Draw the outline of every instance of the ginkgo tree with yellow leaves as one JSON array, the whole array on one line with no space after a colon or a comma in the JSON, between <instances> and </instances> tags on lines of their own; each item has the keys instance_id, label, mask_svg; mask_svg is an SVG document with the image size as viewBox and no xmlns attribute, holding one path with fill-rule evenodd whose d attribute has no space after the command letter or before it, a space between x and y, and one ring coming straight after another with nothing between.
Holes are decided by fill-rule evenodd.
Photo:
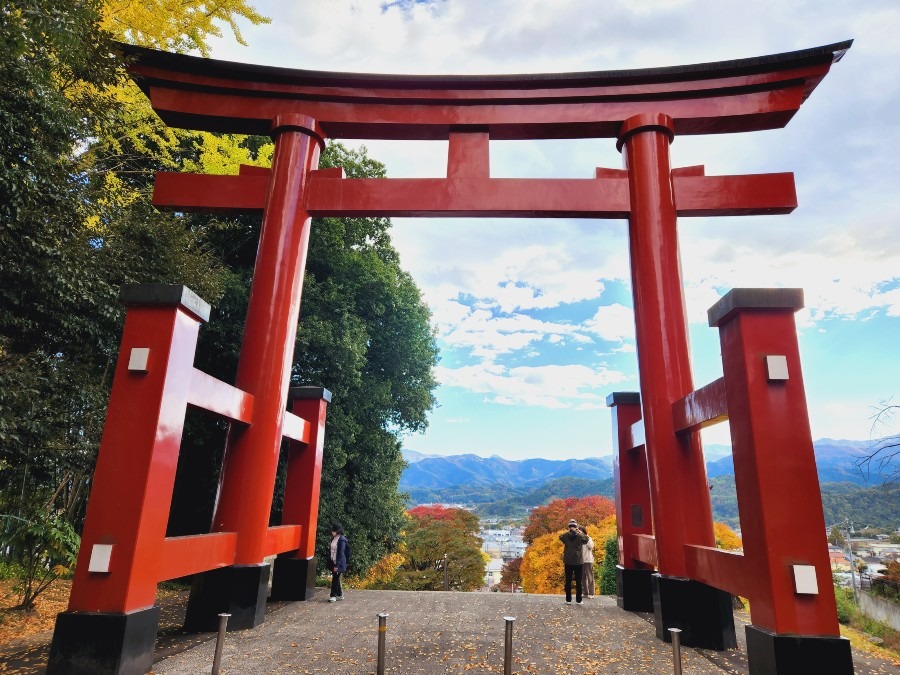
<instances>
[{"instance_id":1,"label":"ginkgo tree with yellow leaves","mask_svg":"<svg viewBox=\"0 0 900 675\"><path fill-rule=\"evenodd\" d=\"M239 44L246 46L246 42L241 33L239 20L243 19L255 25L270 23L270 19L261 14L244 0L104 0L100 27L117 39L132 44L181 53L197 51L203 56L209 56L208 41L210 37L223 38L222 24L226 24Z\"/></svg>"}]
</instances>

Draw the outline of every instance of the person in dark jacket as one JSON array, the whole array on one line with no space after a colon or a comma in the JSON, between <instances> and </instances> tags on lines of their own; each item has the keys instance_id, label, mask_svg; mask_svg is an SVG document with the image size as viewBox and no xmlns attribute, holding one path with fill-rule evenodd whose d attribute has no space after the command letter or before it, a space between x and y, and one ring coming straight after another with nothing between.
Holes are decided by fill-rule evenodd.
<instances>
[{"instance_id":1,"label":"person in dark jacket","mask_svg":"<svg viewBox=\"0 0 900 675\"><path fill-rule=\"evenodd\" d=\"M329 546L329 559L328 566L332 573L332 581L329 602L335 602L343 599L340 575L346 571L347 567L347 558L346 554L348 542L343 533L343 529L340 524L336 523L331 526L332 539Z\"/></svg>"},{"instance_id":2,"label":"person in dark jacket","mask_svg":"<svg viewBox=\"0 0 900 675\"><path fill-rule=\"evenodd\" d=\"M577 522L573 518L568 525L567 532L561 534L559 538L563 542L564 548L563 560L565 568L565 585L566 603L571 604L572 599L571 588L573 579L575 583L577 605L582 603L582 585L583 563L582 546L588 542L588 536L579 531Z\"/></svg>"}]
</instances>

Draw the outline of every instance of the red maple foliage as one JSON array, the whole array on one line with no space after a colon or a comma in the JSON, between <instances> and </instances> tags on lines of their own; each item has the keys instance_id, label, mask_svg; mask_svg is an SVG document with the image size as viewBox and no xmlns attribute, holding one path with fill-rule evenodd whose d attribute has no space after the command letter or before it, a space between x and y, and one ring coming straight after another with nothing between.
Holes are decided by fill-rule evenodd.
<instances>
[{"instance_id":1,"label":"red maple foliage","mask_svg":"<svg viewBox=\"0 0 900 675\"><path fill-rule=\"evenodd\" d=\"M408 511L408 515L421 526L426 527L431 523L450 523L465 532L477 532L479 528L479 520L477 516L468 510L459 508L449 508L436 504L434 505L418 506Z\"/></svg>"},{"instance_id":2,"label":"red maple foliage","mask_svg":"<svg viewBox=\"0 0 900 675\"><path fill-rule=\"evenodd\" d=\"M528 524L523 532L523 539L529 545L540 536L565 529L570 519L575 519L580 525L597 524L615 512L615 505L613 501L605 497L599 496L589 496L580 498L574 497L563 499L557 499L544 506L534 508L530 515Z\"/></svg>"},{"instance_id":3,"label":"red maple foliage","mask_svg":"<svg viewBox=\"0 0 900 675\"><path fill-rule=\"evenodd\" d=\"M424 519L441 520L439 521L452 520L457 516L458 509L445 507L439 504L427 505L418 506L408 511L409 516L419 520Z\"/></svg>"}]
</instances>

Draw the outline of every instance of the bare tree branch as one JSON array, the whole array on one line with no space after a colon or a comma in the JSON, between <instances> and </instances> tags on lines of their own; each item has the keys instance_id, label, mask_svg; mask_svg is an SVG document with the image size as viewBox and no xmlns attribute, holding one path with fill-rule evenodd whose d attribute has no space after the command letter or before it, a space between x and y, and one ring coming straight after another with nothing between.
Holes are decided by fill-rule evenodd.
<instances>
[{"instance_id":1,"label":"bare tree branch","mask_svg":"<svg viewBox=\"0 0 900 675\"><path fill-rule=\"evenodd\" d=\"M885 431L895 429L895 418L900 409L900 405L892 403L892 399L886 399L874 408L874 413L871 417L872 421L870 435L875 439L867 449L869 453L855 461L857 467L867 478L873 473L882 477L884 483L891 483L900 480L900 434L896 433L884 434Z\"/></svg>"}]
</instances>

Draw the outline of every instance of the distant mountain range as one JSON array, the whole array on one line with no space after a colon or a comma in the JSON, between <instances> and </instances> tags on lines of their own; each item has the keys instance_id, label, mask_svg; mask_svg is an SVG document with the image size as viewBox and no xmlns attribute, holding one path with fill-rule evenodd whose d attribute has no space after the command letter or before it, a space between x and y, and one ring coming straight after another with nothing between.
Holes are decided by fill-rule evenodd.
<instances>
[{"instance_id":1,"label":"distant mountain range","mask_svg":"<svg viewBox=\"0 0 900 675\"><path fill-rule=\"evenodd\" d=\"M461 503L473 505L481 516L523 516L531 507L547 503L555 498L597 494L613 497L612 457L556 460L543 459L509 460L496 456L486 458L470 454L447 456L429 455L404 449L404 456L409 464L401 477L400 490L409 494L411 503ZM869 519L886 527L895 527L900 518L897 487L880 488L893 467L886 467L884 474L863 475L856 463L868 453L872 443L864 441L822 439L814 443L818 471L827 519L851 516L861 521ZM704 445L708 473L713 490L711 494L715 518L737 526L733 462L729 445Z\"/></svg>"},{"instance_id":2,"label":"distant mountain range","mask_svg":"<svg viewBox=\"0 0 900 675\"><path fill-rule=\"evenodd\" d=\"M599 458L554 460L544 459L508 460L495 456L486 458L470 454L449 456L425 456L420 453L410 454L404 450L404 456L409 463L401 478L400 491L408 491L413 488L444 488L454 486L475 486L501 484L517 487L540 486L556 478L569 477L603 479L612 477L611 457Z\"/></svg>"},{"instance_id":3,"label":"distant mountain range","mask_svg":"<svg viewBox=\"0 0 900 675\"><path fill-rule=\"evenodd\" d=\"M555 460L547 459L509 460L496 456L486 458L471 454L447 456L429 455L404 449L404 457L409 464L401 477L400 490L408 492L417 488L438 489L460 486L506 485L517 488L531 488L538 487L556 479L565 477L604 480L612 477L612 457ZM870 446L870 442L821 439L814 444L820 482L849 482L864 486L881 482L881 475L863 475L856 463L866 455ZM735 474L730 446L710 444L704 447L709 478Z\"/></svg>"}]
</instances>

